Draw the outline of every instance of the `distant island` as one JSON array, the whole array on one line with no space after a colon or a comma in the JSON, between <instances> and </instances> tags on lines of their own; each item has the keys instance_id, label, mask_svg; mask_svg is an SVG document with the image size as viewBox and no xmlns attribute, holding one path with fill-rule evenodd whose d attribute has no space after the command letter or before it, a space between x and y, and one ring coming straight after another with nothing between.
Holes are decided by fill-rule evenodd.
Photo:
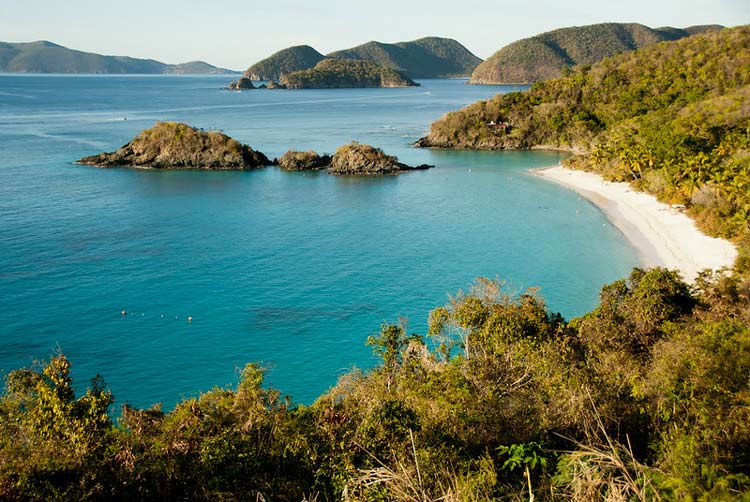
<instances>
[{"instance_id":1,"label":"distant island","mask_svg":"<svg viewBox=\"0 0 750 502\"><path fill-rule=\"evenodd\" d=\"M238 170L256 168L272 164L266 156L220 132L200 130L182 123L172 122L158 122L151 128L143 131L121 148L114 152L100 154L82 158L76 163L101 167L115 167L126 166L149 169L194 169L217 170Z\"/></svg>"},{"instance_id":2,"label":"distant island","mask_svg":"<svg viewBox=\"0 0 750 502\"><path fill-rule=\"evenodd\" d=\"M224 74L239 73L232 70L217 67L201 61L195 61L179 64L167 64L151 59L141 59L119 56L109 56L75 50L47 41L16 43L0 42L0 73L52 73L75 74Z\"/></svg>"},{"instance_id":3,"label":"distant island","mask_svg":"<svg viewBox=\"0 0 750 502\"><path fill-rule=\"evenodd\" d=\"M683 29L667 27L653 29L640 24L609 23L570 27L559 29L514 42L500 49L484 62L478 65L472 74L469 83L478 84L531 83L561 76L568 69L576 65L589 65L611 56L661 42L675 40L699 33L719 30L724 27L716 25L695 26Z\"/></svg>"},{"instance_id":4,"label":"distant island","mask_svg":"<svg viewBox=\"0 0 750 502\"><path fill-rule=\"evenodd\" d=\"M313 68L283 75L278 83L280 87L289 89L356 88L391 87L406 87L419 85L409 78L395 70L369 61L348 59L324 59Z\"/></svg>"},{"instance_id":5,"label":"distant island","mask_svg":"<svg viewBox=\"0 0 750 502\"><path fill-rule=\"evenodd\" d=\"M424 164L412 167L398 161L397 157L385 154L381 149L369 145L353 142L338 148L333 156L325 155L319 155L313 151L302 151L290 150L277 161L281 168L292 171L313 170L326 170L329 174L340 175L392 175L407 171L428 169L434 166Z\"/></svg>"},{"instance_id":6,"label":"distant island","mask_svg":"<svg viewBox=\"0 0 750 502\"><path fill-rule=\"evenodd\" d=\"M436 37L427 37L416 40L391 44L373 41L353 48L332 52L326 56L307 45L303 45L286 48L254 64L245 71L244 76L252 80L280 80L283 75L313 68L325 58L366 60L396 70L410 78L439 78L469 76L482 60L473 54L460 43L452 39Z\"/></svg>"}]
</instances>

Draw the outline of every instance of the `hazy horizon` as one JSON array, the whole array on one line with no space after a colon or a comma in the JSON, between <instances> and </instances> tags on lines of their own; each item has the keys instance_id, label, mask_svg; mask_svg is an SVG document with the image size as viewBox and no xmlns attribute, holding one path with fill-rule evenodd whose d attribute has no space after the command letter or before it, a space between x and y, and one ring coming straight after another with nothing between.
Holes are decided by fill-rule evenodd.
<instances>
[{"instance_id":1,"label":"hazy horizon","mask_svg":"<svg viewBox=\"0 0 750 502\"><path fill-rule=\"evenodd\" d=\"M0 23L0 40L10 42L50 41L72 49L103 54L153 59L172 64L201 60L220 67L241 70L279 50L292 45L310 45L323 53L355 46L369 41L394 42L418 39L427 36L454 38L484 60L501 47L516 40L561 27L608 22L634 22L653 27L669 26L678 27L707 24L733 26L750 23L750 3L743 0L670 0L658 3L635 0L630 3L582 1L563 5L549 0L521 5L505 0L491 4L469 0L457 4L436 6L423 0L408 3L383 0L376 6L369 3L338 0L322 0L311 6L292 0L281 0L273 4L227 0L220 9L191 0L166 0L157 4L143 0L92 6L84 0L74 0L61 4L48 0L39 0L5 8Z\"/></svg>"}]
</instances>

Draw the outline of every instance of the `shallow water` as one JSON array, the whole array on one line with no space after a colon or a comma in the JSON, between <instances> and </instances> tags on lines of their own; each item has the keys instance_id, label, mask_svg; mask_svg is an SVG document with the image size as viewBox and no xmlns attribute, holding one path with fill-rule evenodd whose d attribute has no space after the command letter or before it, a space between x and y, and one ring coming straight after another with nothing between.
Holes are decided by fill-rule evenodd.
<instances>
[{"instance_id":1,"label":"shallow water","mask_svg":"<svg viewBox=\"0 0 750 502\"><path fill-rule=\"evenodd\" d=\"M538 285L551 308L571 318L594 307L600 286L625 275L638 262L634 251L600 211L570 191L529 175L526 169L558 163L559 154L547 152L459 152L420 150L409 147L442 113L514 87L467 86L460 80L425 80L421 88L387 89L225 92L226 77L142 76L0 76L0 370L7 371L50 356L58 347L71 358L79 382L101 372L119 401L143 407L160 401L169 407L182 397L236 382L238 369L251 360L268 365L270 383L299 402L310 402L353 366L366 367L374 363L363 341L383 323L408 317L410 330L424 331L428 312L478 276L505 278L513 292ZM319 173L285 173L274 167L248 172L155 172L126 169L98 169L71 164L76 158L117 147L157 120L181 120L197 127L220 129L274 158L291 147L330 152L350 139L375 145L411 164L436 164L435 169L379 178L335 177Z\"/></svg>"}]
</instances>

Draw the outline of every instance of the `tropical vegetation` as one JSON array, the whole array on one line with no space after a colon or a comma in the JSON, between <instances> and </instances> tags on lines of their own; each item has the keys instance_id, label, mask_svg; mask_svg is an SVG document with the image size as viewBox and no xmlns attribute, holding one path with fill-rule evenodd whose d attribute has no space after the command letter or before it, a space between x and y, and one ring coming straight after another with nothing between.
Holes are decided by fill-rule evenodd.
<instances>
[{"instance_id":1,"label":"tropical vegetation","mask_svg":"<svg viewBox=\"0 0 750 502\"><path fill-rule=\"evenodd\" d=\"M569 166L599 173L609 180L630 182L635 188L652 193L665 202L684 205L702 229L712 235L734 239L741 247L738 269L750 270L750 69L750 26L691 36L677 41L662 43L606 59L592 66L579 67L564 78L537 83L528 91L500 95L448 114L433 124L428 135L417 143L422 146L481 149L526 148L548 148L568 150L575 154L566 162Z\"/></svg>"}]
</instances>

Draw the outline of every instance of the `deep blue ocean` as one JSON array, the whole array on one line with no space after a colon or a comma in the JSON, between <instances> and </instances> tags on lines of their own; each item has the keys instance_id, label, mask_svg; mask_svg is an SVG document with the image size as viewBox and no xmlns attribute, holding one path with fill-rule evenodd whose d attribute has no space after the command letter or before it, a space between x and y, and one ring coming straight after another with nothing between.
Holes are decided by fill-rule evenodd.
<instances>
[{"instance_id":1,"label":"deep blue ocean","mask_svg":"<svg viewBox=\"0 0 750 502\"><path fill-rule=\"evenodd\" d=\"M529 175L527 169L556 164L562 156L552 152L462 152L419 150L410 147L441 114L515 86L467 86L463 80L424 80L420 88L229 92L221 90L231 76L26 76L0 75L0 371L4 373L62 351L69 357L80 389L98 372L107 380L119 404L173 406L177 401L214 387L235 385L239 369L252 360L268 366L268 382L298 402L309 403L352 367L366 368L374 363L365 341L382 323L407 318L410 331L424 332L428 313L478 276L506 279L509 292L537 286L551 309L571 318L594 307L601 286L625 275L639 262L634 250L598 209L568 190ZM434 164L436 168L387 178L334 177L321 173L288 173L272 167L248 172L155 172L127 169L100 169L72 164L82 156L115 149L158 120L179 120L204 129L219 129L273 158L292 148L329 152L351 140L372 144L410 164Z\"/></svg>"}]
</instances>

